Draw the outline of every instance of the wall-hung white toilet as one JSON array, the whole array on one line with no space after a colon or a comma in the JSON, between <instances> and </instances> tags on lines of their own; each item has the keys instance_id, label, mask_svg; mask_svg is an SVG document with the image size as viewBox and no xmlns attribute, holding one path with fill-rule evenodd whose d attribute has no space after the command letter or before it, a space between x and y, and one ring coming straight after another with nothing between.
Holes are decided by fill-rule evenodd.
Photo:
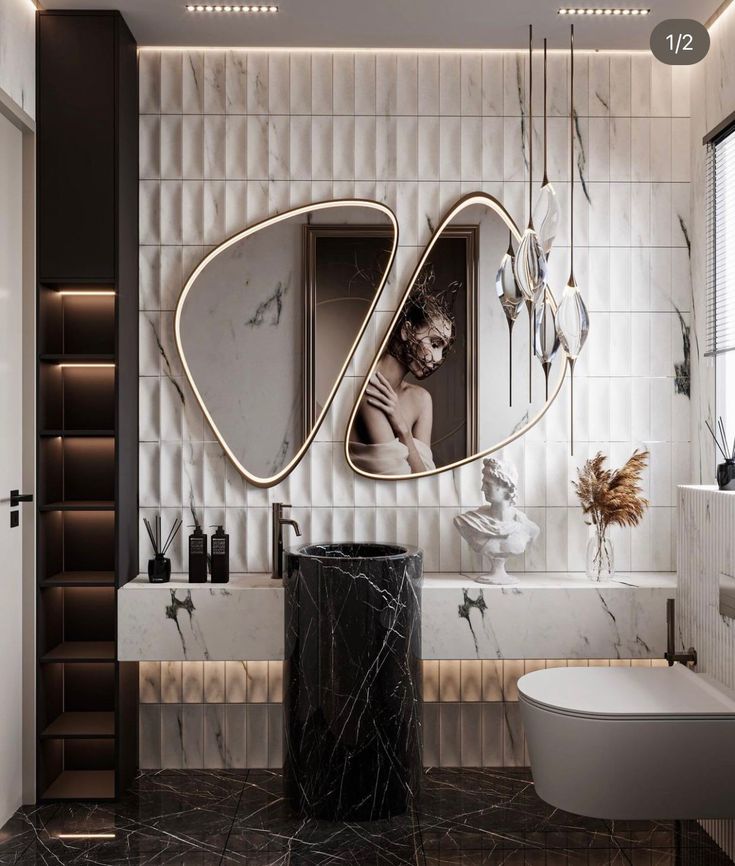
<instances>
[{"instance_id":1,"label":"wall-hung white toilet","mask_svg":"<svg viewBox=\"0 0 735 866\"><path fill-rule=\"evenodd\" d=\"M607 819L671 819L726 818L735 816L735 695L703 675L695 673L679 663L667 668L556 668L532 672L519 679L518 688L533 777L537 793L550 804L573 813Z\"/></svg>"}]
</instances>

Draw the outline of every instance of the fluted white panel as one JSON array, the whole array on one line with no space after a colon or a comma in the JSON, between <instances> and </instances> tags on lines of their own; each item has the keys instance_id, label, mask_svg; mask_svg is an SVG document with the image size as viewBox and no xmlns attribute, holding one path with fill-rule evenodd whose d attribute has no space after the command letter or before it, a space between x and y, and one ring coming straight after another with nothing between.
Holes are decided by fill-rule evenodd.
<instances>
[{"instance_id":1,"label":"fluted white panel","mask_svg":"<svg viewBox=\"0 0 735 866\"><path fill-rule=\"evenodd\" d=\"M678 557L677 651L693 645L697 652L697 670L711 676L731 689L735 688L735 633L732 620L719 614L720 575L732 575L735 564L735 495L710 487L679 487L679 512L677 537ZM732 858L735 853L735 821L703 821L705 828Z\"/></svg>"}]
</instances>

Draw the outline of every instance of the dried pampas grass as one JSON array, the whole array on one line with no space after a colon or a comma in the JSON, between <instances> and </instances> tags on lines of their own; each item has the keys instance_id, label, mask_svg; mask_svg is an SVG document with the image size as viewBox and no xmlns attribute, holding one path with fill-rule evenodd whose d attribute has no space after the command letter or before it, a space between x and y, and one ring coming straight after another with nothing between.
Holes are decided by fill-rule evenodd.
<instances>
[{"instance_id":1,"label":"dried pampas grass","mask_svg":"<svg viewBox=\"0 0 735 866\"><path fill-rule=\"evenodd\" d=\"M642 495L641 476L647 465L649 451L636 451L619 470L606 469L604 465L607 458L600 451L591 459L586 461L578 474L578 481L571 482L579 498L584 514L590 518L588 522L596 526L598 534L604 537L607 529L610 525L635 526L639 524L649 503Z\"/></svg>"}]
</instances>

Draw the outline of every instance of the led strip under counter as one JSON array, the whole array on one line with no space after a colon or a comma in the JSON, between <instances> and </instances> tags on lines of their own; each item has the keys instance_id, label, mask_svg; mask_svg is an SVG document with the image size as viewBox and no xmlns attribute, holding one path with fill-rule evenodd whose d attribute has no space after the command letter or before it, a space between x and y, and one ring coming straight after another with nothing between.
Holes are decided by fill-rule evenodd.
<instances>
[{"instance_id":1,"label":"led strip under counter","mask_svg":"<svg viewBox=\"0 0 735 866\"><path fill-rule=\"evenodd\" d=\"M603 659L641 659L662 657L666 647L665 601L676 593L676 577L672 572L620 573L614 581L592 582L582 573L519 573L519 585L502 587L482 585L463 574L425 574L422 588L422 658L427 659L509 659L528 658ZM150 584L146 575L140 575L118 592L118 649L120 661L238 661L243 659L276 661L284 658L282 584L266 574L234 574L228 584L190 584L186 575L178 574L165 584Z\"/></svg>"}]
</instances>

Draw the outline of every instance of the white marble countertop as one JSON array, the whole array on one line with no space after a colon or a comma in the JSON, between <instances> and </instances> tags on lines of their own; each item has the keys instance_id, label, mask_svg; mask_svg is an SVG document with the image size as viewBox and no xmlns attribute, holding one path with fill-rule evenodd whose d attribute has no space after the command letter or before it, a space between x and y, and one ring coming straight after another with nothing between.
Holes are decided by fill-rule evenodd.
<instances>
[{"instance_id":1,"label":"white marble countertop","mask_svg":"<svg viewBox=\"0 0 735 866\"><path fill-rule=\"evenodd\" d=\"M519 580L518 584L501 586L477 583L472 573L425 573L423 580L424 589L450 589L463 586L507 593L514 590L537 589L565 589L594 590L620 588L676 588L676 572L623 572L616 574L614 578L597 582L590 580L584 572L527 572L512 574Z\"/></svg>"},{"instance_id":2,"label":"white marble countertop","mask_svg":"<svg viewBox=\"0 0 735 866\"><path fill-rule=\"evenodd\" d=\"M520 582L514 585L498 586L478 583L472 573L428 572L423 575L422 583L423 589L450 589L464 586L506 592L516 589L579 589L583 590L631 587L638 588L676 588L676 572L618 572L612 580L591 581L584 572L530 572L513 574ZM150 583L147 574L140 574L121 589L125 591L135 590L188 589L195 591L222 591L261 588L282 588L282 580L272 578L268 573L231 573L229 583L189 583L187 573L174 573L168 583Z\"/></svg>"},{"instance_id":3,"label":"white marble countertop","mask_svg":"<svg viewBox=\"0 0 735 866\"><path fill-rule=\"evenodd\" d=\"M667 572L620 573L612 580L593 582L583 573L517 573L518 585L498 586L477 583L469 573L425 573L422 584L422 658L429 659L524 658L642 658L662 656L665 649L665 599L676 593L676 574ZM140 575L118 592L118 652L120 660L275 660L284 658L283 617L283 583L267 574L233 573L228 584L190 583L186 574L173 574L169 583L149 583L147 575Z\"/></svg>"}]
</instances>

